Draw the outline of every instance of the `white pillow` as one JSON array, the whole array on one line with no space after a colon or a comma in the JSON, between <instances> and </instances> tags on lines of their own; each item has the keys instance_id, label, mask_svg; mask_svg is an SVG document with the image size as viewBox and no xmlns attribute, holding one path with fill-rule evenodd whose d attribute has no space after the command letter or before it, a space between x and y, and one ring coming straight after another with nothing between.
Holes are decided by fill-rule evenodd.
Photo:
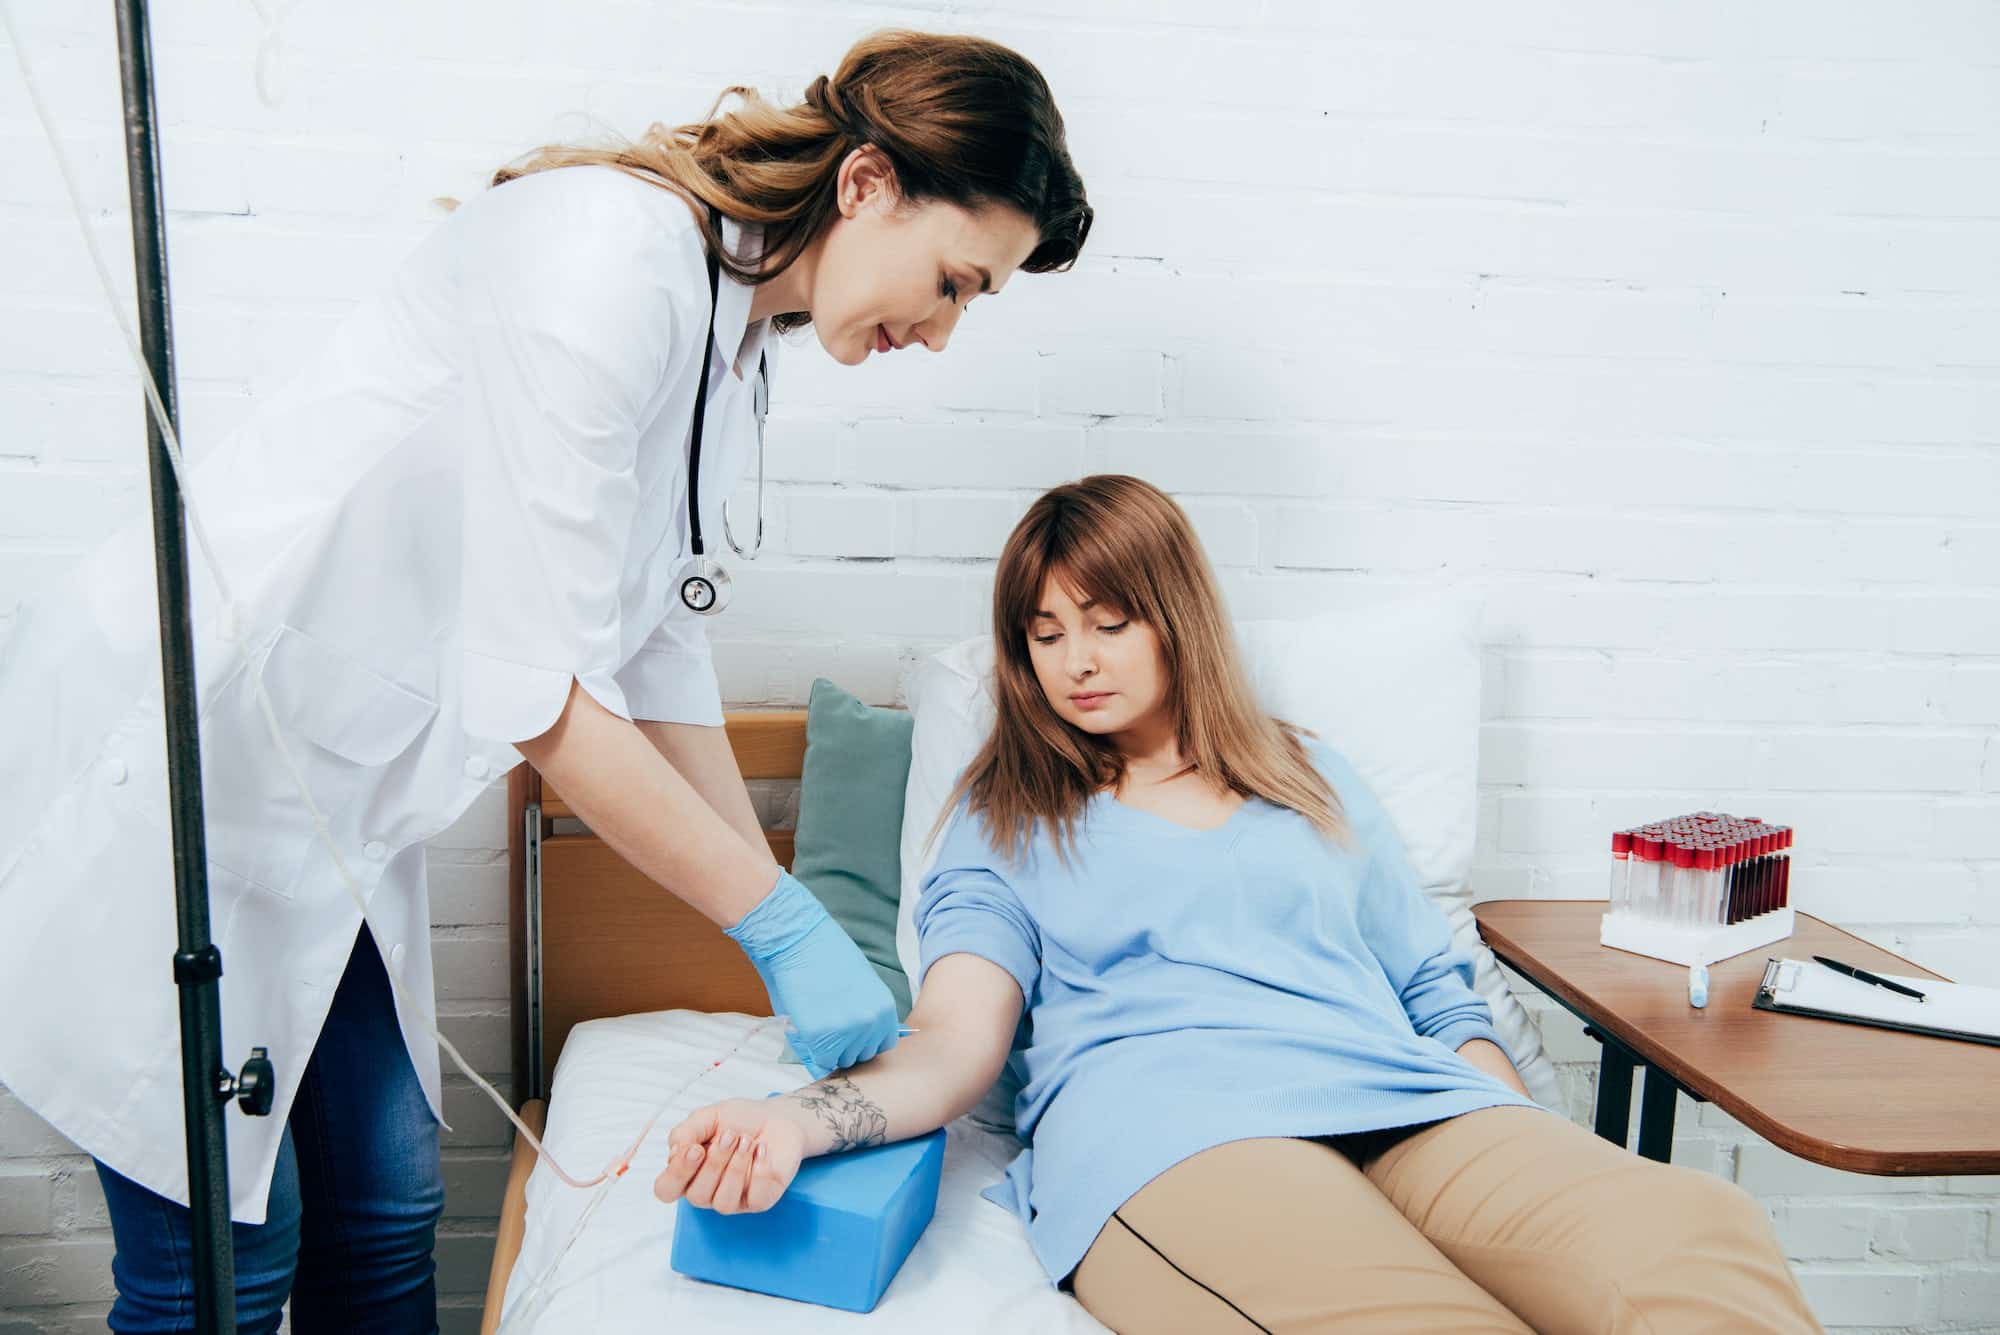
<instances>
[{"instance_id":1,"label":"white pillow","mask_svg":"<svg viewBox=\"0 0 2000 1335\"><path fill-rule=\"evenodd\" d=\"M994 656L993 638L984 634L961 642L924 660L907 686L907 703L914 720L900 847L901 878L896 946L900 963L909 981L913 1005L920 983L920 957L915 915L924 879L935 865L937 845L931 833L955 784L993 728L996 712L992 683Z\"/></svg>"},{"instance_id":2,"label":"white pillow","mask_svg":"<svg viewBox=\"0 0 2000 1335\"><path fill-rule=\"evenodd\" d=\"M1477 635L1478 605L1469 598L1448 594L1411 597L1303 620L1237 623L1246 668L1266 712L1310 730L1345 756L1381 800L1404 842L1423 889L1447 915L1457 945L1474 955L1476 989L1492 1010L1495 1028L1533 1096L1546 1107L1561 1108L1561 1095L1534 1021L1509 990L1490 951L1478 938L1467 879L1475 847L1482 660ZM937 851L927 838L949 792L990 731L994 720L992 639L981 635L947 649L923 663L908 688L914 728L901 846L903 870L896 946L914 997L920 985L915 908ZM990 1098L980 1111L993 1121L998 1100Z\"/></svg>"}]
</instances>

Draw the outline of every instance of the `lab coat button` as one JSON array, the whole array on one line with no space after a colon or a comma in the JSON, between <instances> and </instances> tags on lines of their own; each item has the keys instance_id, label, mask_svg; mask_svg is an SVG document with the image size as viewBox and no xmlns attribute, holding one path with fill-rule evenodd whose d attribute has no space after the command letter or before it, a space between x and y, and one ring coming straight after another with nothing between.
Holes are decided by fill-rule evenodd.
<instances>
[{"instance_id":1,"label":"lab coat button","mask_svg":"<svg viewBox=\"0 0 2000 1335\"><path fill-rule=\"evenodd\" d=\"M370 860L380 861L386 856L387 850L386 845L379 841L370 841L365 846L364 852Z\"/></svg>"},{"instance_id":2,"label":"lab coat button","mask_svg":"<svg viewBox=\"0 0 2000 1335\"><path fill-rule=\"evenodd\" d=\"M128 777L128 769L124 761L113 757L105 763L105 779L111 785L116 786L124 784Z\"/></svg>"},{"instance_id":3,"label":"lab coat button","mask_svg":"<svg viewBox=\"0 0 2000 1335\"><path fill-rule=\"evenodd\" d=\"M406 947L399 943L393 947L390 953L390 967L400 973L406 953Z\"/></svg>"},{"instance_id":4,"label":"lab coat button","mask_svg":"<svg viewBox=\"0 0 2000 1335\"><path fill-rule=\"evenodd\" d=\"M467 777L477 780L482 780L488 777L489 767L487 763L482 757L472 756L465 760L463 768Z\"/></svg>"}]
</instances>

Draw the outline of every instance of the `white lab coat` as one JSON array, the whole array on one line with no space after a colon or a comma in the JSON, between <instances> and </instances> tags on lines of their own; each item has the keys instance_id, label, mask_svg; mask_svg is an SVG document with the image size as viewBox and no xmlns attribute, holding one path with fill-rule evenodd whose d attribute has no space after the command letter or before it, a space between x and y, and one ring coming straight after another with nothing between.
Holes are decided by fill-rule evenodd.
<instances>
[{"instance_id":1,"label":"white lab coat","mask_svg":"<svg viewBox=\"0 0 2000 1335\"><path fill-rule=\"evenodd\" d=\"M676 597L686 558L687 428L706 360L732 358L741 374L719 375L707 411L701 474L704 536L721 534L719 510L756 448L750 389L768 326L747 327L752 289L723 276L713 344L700 349L709 309L705 257L689 206L677 195L604 167L532 174L466 201L338 330L317 363L196 464L192 489L237 602L233 633L199 553L190 549L213 937L221 952L223 1060L233 1071L254 1044L269 1047L278 1085L270 1118L226 1113L233 1218L260 1223L284 1121L362 920L271 746L249 683L260 674L346 861L361 883L384 961L434 1013L423 842L452 823L559 714L572 680L621 716L714 724L723 717L704 630ZM173 954L176 943L150 526L143 513L56 588L23 604L0 652L0 1082L87 1151L153 1191L187 1202ZM441 1113L438 1052L417 1016L401 1013L404 1040L433 1110ZM731 249L757 237L724 220Z\"/></svg>"}]
</instances>

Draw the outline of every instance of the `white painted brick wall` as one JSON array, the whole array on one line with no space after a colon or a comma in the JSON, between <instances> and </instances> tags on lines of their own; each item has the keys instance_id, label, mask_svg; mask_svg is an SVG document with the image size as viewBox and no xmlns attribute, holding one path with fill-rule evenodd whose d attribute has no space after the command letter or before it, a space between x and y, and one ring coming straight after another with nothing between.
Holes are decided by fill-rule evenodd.
<instances>
[{"instance_id":1,"label":"white painted brick wall","mask_svg":"<svg viewBox=\"0 0 2000 1335\"><path fill-rule=\"evenodd\" d=\"M985 625L991 555L1036 490L1091 470L1135 471L1184 498L1241 616L1287 615L1447 583L1485 591L1488 677L1477 885L1484 896L1602 894L1601 836L1614 825L1698 806L1750 810L1800 827L1799 903L1955 977L2000 984L2000 141L2000 10L1984 0L1391 4L1256 0L905 0L899 3L302 4L287 24L284 104L257 101L251 7L205 0L154 15L182 399L191 449L237 424L430 226L434 196L475 191L491 166L541 141L696 116L728 81L793 95L863 31L889 22L967 28L1015 43L1056 86L1101 220L1078 273L1016 280L966 318L950 353L839 369L806 343L785 358L770 433L769 547L716 632L718 665L732 704L799 704L817 674L888 702L922 653ZM12 68L0 76L0 206L13 263L0 267L0 611L60 571L144 494L138 399ZM1871 1332L2000 1330L2000 1179L1872 1179L1822 1171L1773 1149L1712 1108L1682 1105L1676 1159L1736 1179L1766 1202L1816 1309L1831 1328ZM88 1161L0 1090L0 1334L93 1329L108 1299L109 1232ZM431 852L441 1014L482 1071L506 1073L504 821L498 788ZM128 254L109 10L29 0L16 4L117 270ZM508 1134L466 1082L447 1077L449 1208L438 1252L450 1331L475 1325ZM1573 1115L1589 1108L1596 1046L1537 1001Z\"/></svg>"}]
</instances>

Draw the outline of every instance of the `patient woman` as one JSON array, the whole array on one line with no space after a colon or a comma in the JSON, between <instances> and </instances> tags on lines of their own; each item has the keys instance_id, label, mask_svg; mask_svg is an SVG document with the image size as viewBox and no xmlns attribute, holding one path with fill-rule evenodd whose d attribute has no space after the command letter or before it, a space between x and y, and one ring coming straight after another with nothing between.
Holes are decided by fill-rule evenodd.
<instances>
[{"instance_id":1,"label":"patient woman","mask_svg":"<svg viewBox=\"0 0 2000 1335\"><path fill-rule=\"evenodd\" d=\"M729 1213L770 1208L805 1158L920 1135L972 1109L1015 1050L1026 1073L1015 1111L1026 1148L991 1195L1018 1212L1048 1273L1114 1331L1786 1332L1818 1330L1757 1202L1716 1177L1640 1159L1533 1103L1501 1046L1440 910L1421 894L1387 813L1339 752L1257 709L1212 572L1181 508L1150 484L1100 475L1040 497L1012 534L998 564L994 602L997 724L963 779L918 910L923 975L912 1036L878 1058L778 1099L729 1101L699 1110L674 1130L656 1194Z\"/></svg>"}]
</instances>

